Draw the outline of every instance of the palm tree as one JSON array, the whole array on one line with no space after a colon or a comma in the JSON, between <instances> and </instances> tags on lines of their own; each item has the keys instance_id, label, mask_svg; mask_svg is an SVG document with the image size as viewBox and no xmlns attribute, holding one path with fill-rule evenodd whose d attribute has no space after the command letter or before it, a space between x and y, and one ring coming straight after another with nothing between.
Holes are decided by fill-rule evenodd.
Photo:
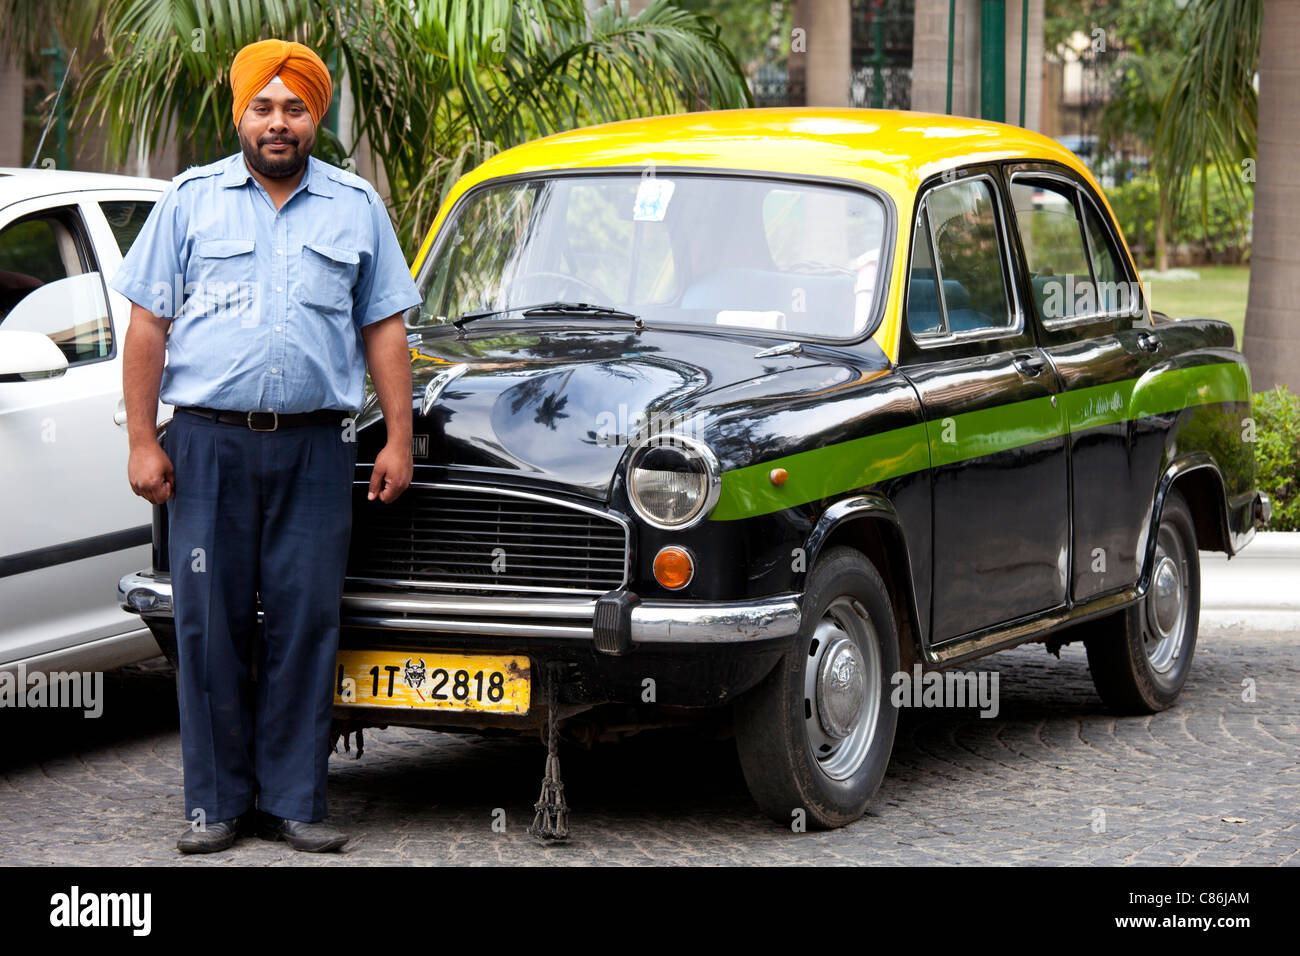
<instances>
[{"instance_id":1,"label":"palm tree","mask_svg":"<svg viewBox=\"0 0 1300 956\"><path fill-rule=\"evenodd\" d=\"M1282 383L1300 391L1300 193L1286 172L1300 148L1300 124L1295 123L1293 105L1300 95L1288 58L1300 44L1300 4L1244 0L1195 0L1190 7L1192 46L1173 78L1157 138L1156 166L1172 197L1186 196L1196 169L1216 164L1226 181L1240 186L1254 178L1254 210L1250 277L1244 351L1250 363L1255 387L1264 391ZM1199 181L1202 211L1206 201L1206 179ZM1259 93L1255 92L1254 77L1258 67Z\"/></svg>"},{"instance_id":2,"label":"palm tree","mask_svg":"<svg viewBox=\"0 0 1300 956\"><path fill-rule=\"evenodd\" d=\"M728 108L752 104L739 63L720 39L714 20L682 9L669 0L656 0L634 17L619 3L588 9L582 0L287 0L259 3L248 0L98 0L92 7L104 39L104 54L85 75L77 96L77 119L106 128L108 154L117 160L176 136L192 142L203 153L233 153L239 148L229 114L228 66L244 44L270 36L299 40L315 49L349 88L355 103L350 142L368 141L388 179L399 236L411 251L456 175L496 151L536 137L591 123L697 108ZM0 23L19 11L27 23L38 17L30 0L0 0ZM326 158L342 159L342 146L325 134L320 145ZM56 2L54 23L67 22L71 3Z\"/></svg>"},{"instance_id":3,"label":"palm tree","mask_svg":"<svg viewBox=\"0 0 1300 956\"><path fill-rule=\"evenodd\" d=\"M1300 145L1300 125L1295 120L1295 105L1300 96L1300 84L1290 60L1300 45L1300 5L1271 2L1265 5L1259 61L1259 141L1252 242L1252 262L1246 322L1251 333L1243 345L1258 389L1268 389L1283 382L1293 391L1300 391L1300 192L1291 173Z\"/></svg>"}]
</instances>

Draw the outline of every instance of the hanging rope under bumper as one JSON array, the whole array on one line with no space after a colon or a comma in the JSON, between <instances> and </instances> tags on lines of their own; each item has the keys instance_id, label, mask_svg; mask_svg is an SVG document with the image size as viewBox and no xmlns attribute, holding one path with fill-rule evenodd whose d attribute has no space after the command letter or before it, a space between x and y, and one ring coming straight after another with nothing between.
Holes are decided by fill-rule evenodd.
<instances>
[{"instance_id":1,"label":"hanging rope under bumper","mask_svg":"<svg viewBox=\"0 0 1300 956\"><path fill-rule=\"evenodd\" d=\"M341 720L336 718L332 721L330 733L330 749L332 753L339 753L338 744L342 741L344 753L350 752L349 738L355 738L355 759L360 759L364 752L364 745L363 728L368 727L373 727L377 729L386 729L386 725L369 724L360 721L348 720Z\"/></svg>"},{"instance_id":2,"label":"hanging rope under bumper","mask_svg":"<svg viewBox=\"0 0 1300 956\"><path fill-rule=\"evenodd\" d=\"M526 831L545 845L569 840L568 818L569 808L564 797L564 785L561 779L558 751L559 741L559 721L557 701L559 683L562 670L558 665L551 665L548 669L547 693L548 721L546 741L547 747L547 757L540 795L534 807L535 813L533 822Z\"/></svg>"}]
</instances>

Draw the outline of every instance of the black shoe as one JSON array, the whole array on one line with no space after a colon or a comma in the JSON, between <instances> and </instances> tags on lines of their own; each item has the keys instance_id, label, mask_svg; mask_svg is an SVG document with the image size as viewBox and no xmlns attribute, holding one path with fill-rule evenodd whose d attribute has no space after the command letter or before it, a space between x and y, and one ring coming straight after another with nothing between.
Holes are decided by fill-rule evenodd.
<instances>
[{"instance_id":1,"label":"black shoe","mask_svg":"<svg viewBox=\"0 0 1300 956\"><path fill-rule=\"evenodd\" d=\"M177 842L177 847L180 852L185 854L218 852L227 849L234 844L241 831L239 818L234 818L207 824L202 830L189 829Z\"/></svg>"},{"instance_id":2,"label":"black shoe","mask_svg":"<svg viewBox=\"0 0 1300 956\"><path fill-rule=\"evenodd\" d=\"M324 822L306 822L277 817L263 813L262 836L273 841L282 839L295 849L306 852L322 852L337 851L350 839L343 832Z\"/></svg>"}]
</instances>

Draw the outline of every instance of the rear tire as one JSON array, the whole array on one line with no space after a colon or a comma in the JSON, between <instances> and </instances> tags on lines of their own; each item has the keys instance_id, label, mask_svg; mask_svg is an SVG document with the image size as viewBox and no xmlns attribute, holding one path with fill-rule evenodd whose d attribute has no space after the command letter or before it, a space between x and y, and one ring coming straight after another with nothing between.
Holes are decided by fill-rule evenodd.
<instances>
[{"instance_id":1,"label":"rear tire","mask_svg":"<svg viewBox=\"0 0 1300 956\"><path fill-rule=\"evenodd\" d=\"M1197 635L1200 596L1199 563L1194 525L1190 510L1176 489L1166 499L1157 532L1155 564L1147 594L1141 601L1103 622L1114 627L1097 626L1084 642L1095 687L1105 704L1122 714L1152 714L1166 709L1176 701L1190 671Z\"/></svg>"},{"instance_id":2,"label":"rear tire","mask_svg":"<svg viewBox=\"0 0 1300 956\"><path fill-rule=\"evenodd\" d=\"M804 596L802 623L793 645L763 682L737 701L735 708L737 751L750 792L762 811L787 827L802 819L809 828L841 827L862 817L887 768L897 724L897 709L890 703L892 678L899 668L899 647L892 604L879 572L862 554L848 547L830 548L814 567Z\"/></svg>"}]
</instances>

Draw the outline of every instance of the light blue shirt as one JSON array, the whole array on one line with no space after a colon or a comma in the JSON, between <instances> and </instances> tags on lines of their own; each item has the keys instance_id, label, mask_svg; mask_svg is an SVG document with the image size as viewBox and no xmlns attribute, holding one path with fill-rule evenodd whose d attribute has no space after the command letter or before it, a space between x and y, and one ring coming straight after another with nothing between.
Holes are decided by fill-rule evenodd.
<instances>
[{"instance_id":1,"label":"light blue shirt","mask_svg":"<svg viewBox=\"0 0 1300 956\"><path fill-rule=\"evenodd\" d=\"M311 157L297 188L279 211L239 154L179 174L154 207L109 285L159 317L172 318L159 397L166 404L243 411L303 412L326 408L359 411L364 401L365 358L361 329L421 302L382 200L364 179Z\"/></svg>"}]
</instances>

